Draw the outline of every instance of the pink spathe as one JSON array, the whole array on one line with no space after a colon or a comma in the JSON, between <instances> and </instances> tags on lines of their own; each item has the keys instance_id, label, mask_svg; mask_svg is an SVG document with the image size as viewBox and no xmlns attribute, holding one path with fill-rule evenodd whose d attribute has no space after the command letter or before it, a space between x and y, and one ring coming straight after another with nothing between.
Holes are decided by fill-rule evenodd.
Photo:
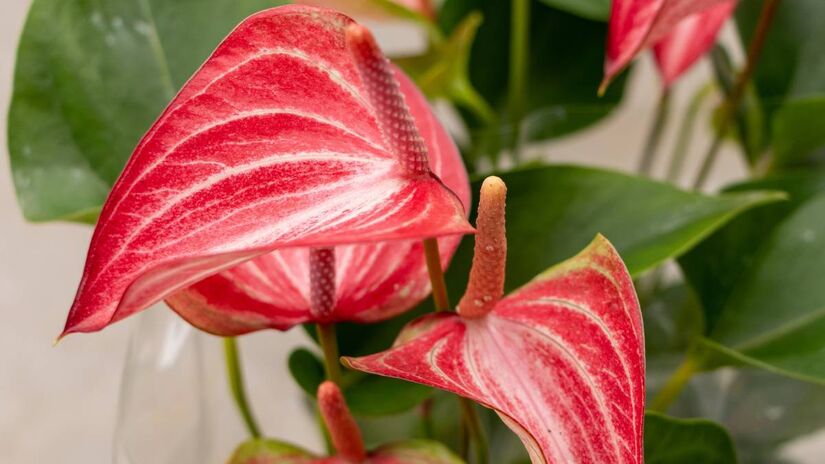
<instances>
[{"instance_id":1,"label":"pink spathe","mask_svg":"<svg viewBox=\"0 0 825 464\"><path fill-rule=\"evenodd\" d=\"M64 333L97 331L164 298L185 318L202 329L225 336L265 328L283 328L312 319L309 309L309 248L335 248L336 294L333 320L379 320L410 308L428 292L421 238L441 237L445 265L463 234L473 231L464 216L470 190L457 150L415 87L397 70L389 77L409 111L412 129L420 133L428 151L417 173L407 169L407 156L390 146L356 57L350 50L346 30L354 21L333 11L293 5L264 11L245 20L222 43L174 99L138 145L107 200L94 233L82 279Z\"/></svg>"}]
</instances>

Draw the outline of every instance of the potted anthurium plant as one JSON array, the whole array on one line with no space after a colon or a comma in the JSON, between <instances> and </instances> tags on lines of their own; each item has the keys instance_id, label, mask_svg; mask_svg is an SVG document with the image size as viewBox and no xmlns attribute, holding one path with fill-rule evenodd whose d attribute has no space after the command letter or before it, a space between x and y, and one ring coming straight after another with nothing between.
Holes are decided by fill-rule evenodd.
<instances>
[{"instance_id":1,"label":"potted anthurium plant","mask_svg":"<svg viewBox=\"0 0 825 464\"><path fill-rule=\"evenodd\" d=\"M9 121L10 153L20 202L28 219L95 222L83 275L61 336L101 330L161 302L202 332L224 338L232 394L249 435L223 460L231 463L450 464L467 463L726 463L777 457L781 444L825 425L825 410L777 423L770 439L750 425L777 408L801 415L805 403L824 398L821 276L825 235L825 180L820 167L825 138L805 120L824 111L822 83L798 83L777 72L791 46L802 47L792 64L825 63L825 55L795 42L804 7L825 14L818 0L781 3L777 0L447 1L439 7L426 1L301 2L270 8L272 2L209 0L195 6L190 2L35 0L21 42ZM522 162L524 147L588 127L605 116L622 99L625 69L650 48L663 80L657 107L635 176L592 168ZM287 331L303 325L319 349L295 351L289 367L322 424L327 451L311 452L261 431L241 380L237 337L261 330ZM652 180L679 77L710 54L715 78L689 105L664 182ZM389 61L368 28L338 10L413 21L423 26L429 46L421 55ZM722 101L710 121L715 134L689 192L677 187L696 119L710 94ZM739 144L754 178L715 194L700 193L724 143ZM716 35L735 13L748 52L741 68L733 64ZM427 99L451 101L470 136L459 150ZM369 415L381 415L405 432L399 438L369 425ZM91 29L63 45L53 32L68 24ZM712 382L716 368L738 367L726 390ZM709 411L694 397L729 400L726 411ZM679 275L662 271L670 259L678 259ZM771 48L772 29L786 41ZM596 101L600 110L576 111Z\"/></svg>"}]
</instances>

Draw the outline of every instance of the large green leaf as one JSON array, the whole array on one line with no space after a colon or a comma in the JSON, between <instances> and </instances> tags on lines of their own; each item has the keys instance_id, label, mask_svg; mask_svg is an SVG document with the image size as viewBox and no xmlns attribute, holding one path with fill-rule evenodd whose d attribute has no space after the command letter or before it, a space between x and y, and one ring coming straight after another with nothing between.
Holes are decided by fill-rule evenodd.
<instances>
[{"instance_id":1,"label":"large green leaf","mask_svg":"<svg viewBox=\"0 0 825 464\"><path fill-rule=\"evenodd\" d=\"M707 361L707 365L750 363L803 379L821 382L825 379L825 371L820 365L824 359L825 341L816 342L824 320L821 316L825 307L825 287L820 286L816 274L823 272L823 242L825 223L822 209L825 205L825 172L812 171L799 173L789 173L736 186L730 189L742 192L751 190L782 189L789 193L789 201L758 209L744 214L716 233L679 261L691 285L697 292L702 302L709 338L705 345L713 348L719 356Z\"/></svg>"},{"instance_id":2,"label":"large green leaf","mask_svg":"<svg viewBox=\"0 0 825 464\"><path fill-rule=\"evenodd\" d=\"M825 93L814 96L790 100L776 112L773 122L774 161L775 167L780 168L818 163L822 163L825 158L825 131L822 127L822 122L825 118Z\"/></svg>"},{"instance_id":3,"label":"large green leaf","mask_svg":"<svg viewBox=\"0 0 825 464\"><path fill-rule=\"evenodd\" d=\"M725 305L709 334L711 345L734 357L741 355L748 361L807 380L825 383L825 307L825 288L822 284L822 277L825 273L825 194L818 194L802 205L771 232L759 248L749 266L736 282Z\"/></svg>"},{"instance_id":4,"label":"large green leaf","mask_svg":"<svg viewBox=\"0 0 825 464\"><path fill-rule=\"evenodd\" d=\"M755 192L710 196L678 190L670 185L611 171L573 166L544 166L500 175L508 186L507 234L510 245L508 249L507 286L511 289L526 283L550 264L564 260L583 248L595 234L602 233L616 246L632 274L636 276L668 259L682 254L741 212L782 198L781 193ZM471 256L472 240L468 238L463 241L448 273L452 291L456 296L463 291ZM474 192L480 187L478 181L474 186Z\"/></svg>"},{"instance_id":5,"label":"large green leaf","mask_svg":"<svg viewBox=\"0 0 825 464\"><path fill-rule=\"evenodd\" d=\"M525 137L531 141L561 136L594 123L608 114L621 98L623 90L622 79L612 84L604 98L599 98L596 92L602 78L607 25L603 22L588 20L550 7L545 3L534 0L531 5L529 76L525 98L527 116L524 123ZM510 2L495 0L446 0L439 15L440 24L445 31L452 31L466 15L475 10L483 14L484 21L479 28L470 58L470 79L475 87L501 116L500 121L506 122L509 50L510 34ZM490 132L481 130L479 125L472 125L474 138L486 140ZM509 136L512 129L505 125L494 130L494 135Z\"/></svg>"},{"instance_id":6,"label":"large green leaf","mask_svg":"<svg viewBox=\"0 0 825 464\"><path fill-rule=\"evenodd\" d=\"M136 143L178 89L219 42L235 25L252 12L285 2L270 0L34 0L19 45L8 127L11 162L18 198L27 219L37 221L61 219L91 222Z\"/></svg>"},{"instance_id":7,"label":"large green leaf","mask_svg":"<svg viewBox=\"0 0 825 464\"><path fill-rule=\"evenodd\" d=\"M702 419L678 419L654 413L648 412L645 416L644 439L646 464L692 464L696 463L711 464L733 464L737 462L732 440L724 428L714 422Z\"/></svg>"}]
</instances>

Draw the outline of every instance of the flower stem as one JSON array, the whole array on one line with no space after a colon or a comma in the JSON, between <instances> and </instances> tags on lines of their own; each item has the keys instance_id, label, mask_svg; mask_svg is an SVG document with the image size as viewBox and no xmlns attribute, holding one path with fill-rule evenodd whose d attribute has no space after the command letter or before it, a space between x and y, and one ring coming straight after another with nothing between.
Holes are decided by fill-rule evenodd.
<instances>
[{"instance_id":1,"label":"flower stem","mask_svg":"<svg viewBox=\"0 0 825 464\"><path fill-rule=\"evenodd\" d=\"M757 65L775 14L781 0L765 0L760 15L754 35L749 43L746 61L743 69L738 75L731 92L727 97L721 109L721 115L718 128L711 145L705 156L693 186L697 190L703 187L718 155L719 150L729 127L732 122L748 84Z\"/></svg>"},{"instance_id":2,"label":"flower stem","mask_svg":"<svg viewBox=\"0 0 825 464\"><path fill-rule=\"evenodd\" d=\"M488 444L474 403L470 400L460 396L460 405L463 419L469 435L472 439L474 445L475 457L475 462L479 464L486 464L488 461Z\"/></svg>"},{"instance_id":3,"label":"flower stem","mask_svg":"<svg viewBox=\"0 0 825 464\"><path fill-rule=\"evenodd\" d=\"M713 85L708 85L699 90L692 98L687 109L678 133L675 148L666 173L666 180L671 183L675 183L679 180L690 144L697 118L702 105L713 89Z\"/></svg>"},{"instance_id":4,"label":"flower stem","mask_svg":"<svg viewBox=\"0 0 825 464\"><path fill-rule=\"evenodd\" d=\"M334 324L319 324L315 325L320 345L324 355L324 363L327 379L331 381L337 385L341 385L341 373L336 330Z\"/></svg>"},{"instance_id":5,"label":"flower stem","mask_svg":"<svg viewBox=\"0 0 825 464\"><path fill-rule=\"evenodd\" d=\"M428 238L423 241L427 267L432 288L434 304L437 311L448 311L451 309L444 276L441 264L440 256L437 239L433 238Z\"/></svg>"},{"instance_id":6,"label":"flower stem","mask_svg":"<svg viewBox=\"0 0 825 464\"><path fill-rule=\"evenodd\" d=\"M437 239L430 238L423 241L427 266L432 288L436 311L449 311L451 307L448 296L439 252ZM478 416L475 410L474 403L469 399L459 396L458 398L462 413L462 419L463 433L473 441L476 451L476 462L480 464L487 464L487 442Z\"/></svg>"},{"instance_id":7,"label":"flower stem","mask_svg":"<svg viewBox=\"0 0 825 464\"><path fill-rule=\"evenodd\" d=\"M670 406L678 397L691 378L700 368L700 363L689 353L681 364L668 379L663 387L650 403L649 408L654 411L665 413Z\"/></svg>"},{"instance_id":8,"label":"flower stem","mask_svg":"<svg viewBox=\"0 0 825 464\"><path fill-rule=\"evenodd\" d=\"M249 433L254 438L258 438L261 436L259 427L251 411L246 394L237 343L235 337L226 337L224 340L224 348L229 384L234 400Z\"/></svg>"},{"instance_id":9,"label":"flower stem","mask_svg":"<svg viewBox=\"0 0 825 464\"><path fill-rule=\"evenodd\" d=\"M657 103L655 115L645 143L643 154L637 169L637 173L650 176L656 156L658 152L663 133L669 118L670 108L670 91L666 87L661 93Z\"/></svg>"},{"instance_id":10,"label":"flower stem","mask_svg":"<svg viewBox=\"0 0 825 464\"><path fill-rule=\"evenodd\" d=\"M508 90L510 123L512 131L511 145L514 156L518 160L519 148L519 141L521 137L521 127L524 111L524 106L529 60L530 6L530 0L511 0L511 15L510 50Z\"/></svg>"}]
</instances>

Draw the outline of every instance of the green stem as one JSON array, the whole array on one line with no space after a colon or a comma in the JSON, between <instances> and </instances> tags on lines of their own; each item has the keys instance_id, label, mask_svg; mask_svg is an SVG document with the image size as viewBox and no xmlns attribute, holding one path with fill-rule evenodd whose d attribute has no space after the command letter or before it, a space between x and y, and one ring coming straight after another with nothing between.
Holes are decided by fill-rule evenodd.
<instances>
[{"instance_id":1,"label":"green stem","mask_svg":"<svg viewBox=\"0 0 825 464\"><path fill-rule=\"evenodd\" d=\"M656 106L656 110L652 125L646 140L642 157L636 172L645 175L650 175L652 170L665 127L669 118L670 108L670 94L669 89L665 88L661 93Z\"/></svg>"},{"instance_id":2,"label":"green stem","mask_svg":"<svg viewBox=\"0 0 825 464\"><path fill-rule=\"evenodd\" d=\"M524 102L528 72L529 58L530 0L511 0L511 17L510 50L508 91L510 123L512 132L511 145L515 159L519 158L519 142L521 135L521 126L525 107Z\"/></svg>"},{"instance_id":3,"label":"green stem","mask_svg":"<svg viewBox=\"0 0 825 464\"><path fill-rule=\"evenodd\" d=\"M423 241L427 267L432 289L434 302L436 311L448 311L451 309L444 276L441 264L440 256L437 239L430 238Z\"/></svg>"},{"instance_id":4,"label":"green stem","mask_svg":"<svg viewBox=\"0 0 825 464\"><path fill-rule=\"evenodd\" d=\"M437 239L430 238L423 241L427 267L433 290L433 298L435 303L436 311L449 311L451 307L448 296L439 252ZM477 463L486 464L487 454L487 442L478 416L471 400L459 396L460 407L461 405L463 433L475 444Z\"/></svg>"},{"instance_id":5,"label":"green stem","mask_svg":"<svg viewBox=\"0 0 825 464\"><path fill-rule=\"evenodd\" d=\"M665 413L670 406L678 397L691 378L700 368L700 362L689 353L688 354L681 365L677 368L659 392L650 403L649 409L660 412Z\"/></svg>"},{"instance_id":6,"label":"green stem","mask_svg":"<svg viewBox=\"0 0 825 464\"><path fill-rule=\"evenodd\" d=\"M469 435L473 440L475 455L475 462L478 464L487 464L489 454L487 440L478 415L474 402L464 397L459 397L460 405L464 421Z\"/></svg>"},{"instance_id":7,"label":"green stem","mask_svg":"<svg viewBox=\"0 0 825 464\"><path fill-rule=\"evenodd\" d=\"M316 330L318 337L324 356L324 363L327 379L340 386L341 384L341 373L338 348L336 329L334 324L322 324L320 323L316 325Z\"/></svg>"},{"instance_id":8,"label":"green stem","mask_svg":"<svg viewBox=\"0 0 825 464\"><path fill-rule=\"evenodd\" d=\"M261 436L259 427L251 411L246 395L238 348L236 339L232 337L224 338L224 348L229 384L234 400L249 433L254 438L258 438Z\"/></svg>"},{"instance_id":9,"label":"green stem","mask_svg":"<svg viewBox=\"0 0 825 464\"><path fill-rule=\"evenodd\" d=\"M722 142L735 115L748 84L757 65L775 14L781 0L765 0L763 5L755 32L749 44L746 62L744 67L737 77L732 90L722 105L720 121L712 143L704 158L693 186L697 190L703 187L718 155Z\"/></svg>"},{"instance_id":10,"label":"green stem","mask_svg":"<svg viewBox=\"0 0 825 464\"><path fill-rule=\"evenodd\" d=\"M695 124L702 106L707 97L712 93L713 85L707 85L700 89L692 98L686 112L678 133L674 151L666 174L666 180L671 183L676 183L682 171L694 130Z\"/></svg>"}]
</instances>

